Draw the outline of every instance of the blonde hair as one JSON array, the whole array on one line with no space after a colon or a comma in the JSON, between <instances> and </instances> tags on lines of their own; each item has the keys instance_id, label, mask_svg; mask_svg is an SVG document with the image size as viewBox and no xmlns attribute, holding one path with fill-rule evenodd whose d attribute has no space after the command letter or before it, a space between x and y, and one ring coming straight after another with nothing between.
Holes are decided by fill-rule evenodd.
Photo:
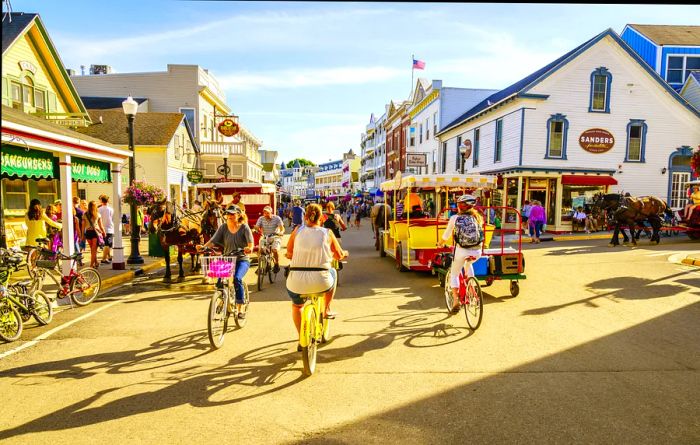
<instances>
[{"instance_id":1,"label":"blonde hair","mask_svg":"<svg viewBox=\"0 0 700 445\"><path fill-rule=\"evenodd\" d=\"M325 208L326 206L326 211L330 213L334 212L335 208L335 207L334 203L329 201L328 203L327 201Z\"/></svg>"},{"instance_id":2,"label":"blonde hair","mask_svg":"<svg viewBox=\"0 0 700 445\"><path fill-rule=\"evenodd\" d=\"M309 204L305 210L305 217L309 222L313 224L317 224L323 212L320 205L316 204Z\"/></svg>"}]
</instances>

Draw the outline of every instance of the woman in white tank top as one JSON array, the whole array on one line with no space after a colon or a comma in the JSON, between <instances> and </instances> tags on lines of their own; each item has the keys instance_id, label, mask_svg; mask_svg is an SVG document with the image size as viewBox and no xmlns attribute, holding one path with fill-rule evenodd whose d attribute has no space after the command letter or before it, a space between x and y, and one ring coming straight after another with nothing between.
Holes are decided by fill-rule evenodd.
<instances>
[{"instance_id":1,"label":"woman in white tank top","mask_svg":"<svg viewBox=\"0 0 700 445\"><path fill-rule=\"evenodd\" d=\"M325 292L325 315L330 318L335 315L328 310L334 295L336 279L336 271L332 267L331 262L334 257L341 260L348 256L348 252L343 250L332 232L328 229L318 226L323 211L318 204L312 204L306 207L305 216L305 224L297 228L292 234L288 242L286 257L291 259L290 270L287 280L287 289L292 302L292 311L294 323L298 333L300 328L301 318L301 308L304 303L301 295Z\"/></svg>"}]
</instances>

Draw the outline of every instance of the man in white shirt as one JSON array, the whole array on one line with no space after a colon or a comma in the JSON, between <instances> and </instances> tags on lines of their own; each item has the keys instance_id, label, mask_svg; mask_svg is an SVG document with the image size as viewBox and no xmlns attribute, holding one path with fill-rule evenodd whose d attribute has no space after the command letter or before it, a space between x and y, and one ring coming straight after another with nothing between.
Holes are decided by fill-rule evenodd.
<instances>
[{"instance_id":1,"label":"man in white shirt","mask_svg":"<svg viewBox=\"0 0 700 445\"><path fill-rule=\"evenodd\" d=\"M109 197L103 194L99 197L101 204L98 210L106 233L104 241L105 244L103 248L103 257L101 263L106 264L111 263L111 248L113 244L114 228L113 215L114 211L113 208L108 205Z\"/></svg>"}]
</instances>

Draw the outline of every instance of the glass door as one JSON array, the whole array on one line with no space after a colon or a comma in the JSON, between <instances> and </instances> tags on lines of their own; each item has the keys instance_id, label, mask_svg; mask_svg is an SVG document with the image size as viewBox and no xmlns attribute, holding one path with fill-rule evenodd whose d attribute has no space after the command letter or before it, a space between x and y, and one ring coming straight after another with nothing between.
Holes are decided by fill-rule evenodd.
<instances>
[{"instance_id":1,"label":"glass door","mask_svg":"<svg viewBox=\"0 0 700 445\"><path fill-rule=\"evenodd\" d=\"M690 180L690 172L674 172L672 175L672 179L671 198L670 207L675 210L683 209L687 201L687 184Z\"/></svg>"}]
</instances>

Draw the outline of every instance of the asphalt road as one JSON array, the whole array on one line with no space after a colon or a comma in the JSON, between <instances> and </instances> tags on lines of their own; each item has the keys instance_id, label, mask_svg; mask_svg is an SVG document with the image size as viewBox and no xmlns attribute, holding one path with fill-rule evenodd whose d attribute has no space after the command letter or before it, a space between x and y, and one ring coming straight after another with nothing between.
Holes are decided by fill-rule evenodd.
<instances>
[{"instance_id":1,"label":"asphalt road","mask_svg":"<svg viewBox=\"0 0 700 445\"><path fill-rule=\"evenodd\" d=\"M509 297L508 282L495 282L487 291L483 323L475 333L468 329L463 315L448 316L436 278L426 274L397 272L389 258L378 258L370 230L346 231L342 239L351 252L333 308L340 314L332 325L333 341L320 349L317 373L304 379L282 273L275 284L253 294L247 327L229 332L223 349L211 352L206 335L206 313L211 292L194 276L183 283L166 286L156 276L119 288L89 306L59 313L52 325L40 328L30 321L21 342L0 345L0 441L13 444L152 443L329 443L333 444L412 443L700 443L700 269L678 264L685 254L700 251L700 245L682 237L664 238L658 247L642 241L639 248L607 248L607 241L559 242L526 245L527 275L518 298Z\"/></svg>"}]
</instances>

